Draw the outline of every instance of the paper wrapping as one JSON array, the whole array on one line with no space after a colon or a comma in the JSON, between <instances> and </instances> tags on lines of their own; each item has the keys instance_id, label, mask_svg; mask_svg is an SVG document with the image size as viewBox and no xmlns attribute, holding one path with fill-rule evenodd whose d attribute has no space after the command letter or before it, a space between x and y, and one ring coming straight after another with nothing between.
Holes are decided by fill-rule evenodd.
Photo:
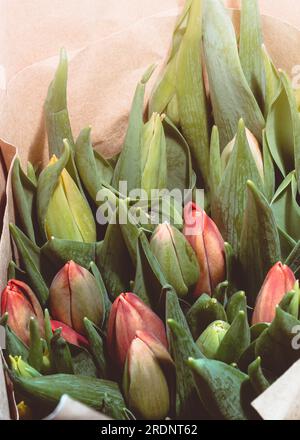
<instances>
[{"instance_id":1,"label":"paper wrapping","mask_svg":"<svg viewBox=\"0 0 300 440\"><path fill-rule=\"evenodd\" d=\"M24 166L28 160L45 165L48 157L43 112L43 105L48 87L57 65L59 48L66 47L69 59L68 103L74 136L85 126L92 125L92 138L96 149L108 157L120 151L126 129L130 105L136 84L149 64L158 63L157 74L162 65L170 44L174 22L185 0L84 0L0 0L1 9L0 26L0 137L3 141L0 145L0 211L5 205L3 220L0 224L3 228L0 244L0 291L5 286L7 266L12 254L8 228L9 222L14 221L14 209L11 191L9 166L16 150ZM300 9L297 0L260 0L265 44L276 65L291 73L294 66L300 64L300 30ZM9 417L0 357L0 419ZM240 0L229 0L225 3L232 8L239 8ZM234 21L238 30L238 12L233 12ZM8 187L5 193L5 180Z\"/></svg>"}]
</instances>

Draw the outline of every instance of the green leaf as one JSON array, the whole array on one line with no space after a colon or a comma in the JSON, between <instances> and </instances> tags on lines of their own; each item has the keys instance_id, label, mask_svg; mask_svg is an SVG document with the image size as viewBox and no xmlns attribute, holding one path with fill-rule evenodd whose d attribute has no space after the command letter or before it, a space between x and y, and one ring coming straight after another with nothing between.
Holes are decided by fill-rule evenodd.
<instances>
[{"instance_id":1,"label":"green leaf","mask_svg":"<svg viewBox=\"0 0 300 440\"><path fill-rule=\"evenodd\" d=\"M81 131L77 139L75 147L75 160L78 171L83 184L91 198L96 204L98 191L101 190L103 182L110 184L113 176L113 167L97 152L93 148L91 140L91 126Z\"/></svg>"},{"instance_id":2,"label":"green leaf","mask_svg":"<svg viewBox=\"0 0 300 440\"><path fill-rule=\"evenodd\" d=\"M239 256L243 273L244 290L250 295L250 305L254 305L255 299L258 293L267 273L272 266L281 259L280 245L277 227L271 207L264 196L258 189L252 181L247 181L247 202L244 217Z\"/></svg>"},{"instance_id":3,"label":"green leaf","mask_svg":"<svg viewBox=\"0 0 300 440\"><path fill-rule=\"evenodd\" d=\"M207 104L203 79L202 70L201 48L202 42L202 20L203 14L202 5L202 1L194 0L191 4L187 18L186 30L184 32L176 58L176 93L181 130L190 147L194 163L194 168L197 173L197 175L199 171L207 187L208 184L209 174L209 142L208 119Z\"/></svg>"},{"instance_id":4,"label":"green leaf","mask_svg":"<svg viewBox=\"0 0 300 440\"><path fill-rule=\"evenodd\" d=\"M248 374L252 385L258 395L262 394L270 385L270 384L264 375L264 374L261 367L261 359L259 356L255 361L250 364L248 368Z\"/></svg>"},{"instance_id":5,"label":"green leaf","mask_svg":"<svg viewBox=\"0 0 300 440\"><path fill-rule=\"evenodd\" d=\"M300 231L299 227L300 221L300 208L297 202L297 187L296 174L294 170L286 177L279 187L274 196L271 205L272 209L277 225L294 240L297 241L296 242L300 240Z\"/></svg>"},{"instance_id":6,"label":"green leaf","mask_svg":"<svg viewBox=\"0 0 300 440\"><path fill-rule=\"evenodd\" d=\"M255 136L260 143L262 139L262 133L265 123L262 113L248 84L242 69L239 57L235 32L231 21L227 11L224 6L222 1L218 0L207 0L205 3L203 25L203 39L205 59L208 74L213 112L215 122L219 129L221 145L222 150L234 138L238 121L243 118L247 127Z\"/></svg>"},{"instance_id":7,"label":"green leaf","mask_svg":"<svg viewBox=\"0 0 300 440\"><path fill-rule=\"evenodd\" d=\"M268 115L272 104L274 100L278 95L280 91L281 85L280 78L278 72L276 68L272 62L268 54L264 45L262 45L261 51L264 64L266 82L265 99L265 119Z\"/></svg>"},{"instance_id":8,"label":"green leaf","mask_svg":"<svg viewBox=\"0 0 300 440\"><path fill-rule=\"evenodd\" d=\"M262 55L261 48L263 41L261 26L259 9L257 0L242 0L240 33L239 48L239 52L242 69L250 87L262 111L264 111L264 107L265 85L266 81L265 76L264 61Z\"/></svg>"},{"instance_id":9,"label":"green leaf","mask_svg":"<svg viewBox=\"0 0 300 440\"><path fill-rule=\"evenodd\" d=\"M231 244L235 253L238 253L239 242L242 228L244 212L246 204L246 184L248 179L253 180L260 190L263 184L257 168L247 140L245 128L242 119L239 123L235 144L228 164L222 177L213 206L212 216L219 228L224 240Z\"/></svg>"},{"instance_id":10,"label":"green leaf","mask_svg":"<svg viewBox=\"0 0 300 440\"><path fill-rule=\"evenodd\" d=\"M167 282L163 274L159 264L156 258L153 254L146 236L144 232L140 231L137 247L137 265L133 291L137 295L147 304L152 306L156 310L160 308L162 300L161 296L162 290L167 284Z\"/></svg>"},{"instance_id":11,"label":"green leaf","mask_svg":"<svg viewBox=\"0 0 300 440\"><path fill-rule=\"evenodd\" d=\"M264 192L268 201L269 201L270 203L273 198L275 191L275 171L273 161L268 144L265 130L263 130L263 154L264 176Z\"/></svg>"},{"instance_id":12,"label":"green leaf","mask_svg":"<svg viewBox=\"0 0 300 440\"><path fill-rule=\"evenodd\" d=\"M71 344L68 344L72 358L72 362L74 370L74 374L87 377L92 377L97 378L97 369L92 356L85 348L76 346Z\"/></svg>"},{"instance_id":13,"label":"green leaf","mask_svg":"<svg viewBox=\"0 0 300 440\"><path fill-rule=\"evenodd\" d=\"M105 347L104 339L99 333L95 325L91 321L84 317L84 323L86 334L90 344L90 350L92 354L95 364L97 368L99 377L104 379L109 376L109 366L107 360L107 355Z\"/></svg>"},{"instance_id":14,"label":"green leaf","mask_svg":"<svg viewBox=\"0 0 300 440\"><path fill-rule=\"evenodd\" d=\"M40 249L39 247L30 241L28 237L24 234L14 225L10 223L10 232L18 250L20 258L32 288L39 300L42 306L46 304L49 294L49 290L44 278L41 273L42 270L44 274L48 268L47 267L43 267Z\"/></svg>"},{"instance_id":15,"label":"green leaf","mask_svg":"<svg viewBox=\"0 0 300 440\"><path fill-rule=\"evenodd\" d=\"M297 179L299 179L300 159L300 119L294 94L289 80L285 73L280 71L281 89L277 97L273 102L267 119L266 128L267 141L274 161L278 167L283 176L285 176L296 167Z\"/></svg>"},{"instance_id":16,"label":"green leaf","mask_svg":"<svg viewBox=\"0 0 300 440\"><path fill-rule=\"evenodd\" d=\"M136 267L137 259L137 243L139 235L139 229L138 224L135 219L132 215L130 210L128 210L127 201L119 200L118 213L119 222L122 234L128 250L130 254L134 267Z\"/></svg>"},{"instance_id":17,"label":"green leaf","mask_svg":"<svg viewBox=\"0 0 300 440\"><path fill-rule=\"evenodd\" d=\"M83 267L87 269L89 268L91 261L96 261L96 257L97 249L100 248L101 242L95 243L88 243L78 242L67 240L59 239L52 237L41 249L42 254L46 256L52 263L54 268L57 270L59 269L69 261L73 261Z\"/></svg>"},{"instance_id":18,"label":"green leaf","mask_svg":"<svg viewBox=\"0 0 300 440\"><path fill-rule=\"evenodd\" d=\"M300 267L300 241L298 241L287 258L285 262L286 266L287 264L293 272L296 273L299 271Z\"/></svg>"},{"instance_id":19,"label":"green leaf","mask_svg":"<svg viewBox=\"0 0 300 440\"><path fill-rule=\"evenodd\" d=\"M101 295L104 300L105 310L105 315L103 327L105 328L107 324L109 317L110 311L112 304L110 300L101 274L97 266L94 262L91 262L89 268L95 278L99 288Z\"/></svg>"},{"instance_id":20,"label":"green leaf","mask_svg":"<svg viewBox=\"0 0 300 440\"><path fill-rule=\"evenodd\" d=\"M130 254L123 236L120 224L116 221L108 225L105 235L103 243L97 253L96 263L103 277L104 282L110 298L114 299L122 293L128 291L134 270L132 263Z\"/></svg>"},{"instance_id":21,"label":"green leaf","mask_svg":"<svg viewBox=\"0 0 300 440\"><path fill-rule=\"evenodd\" d=\"M210 182L209 182L213 200L217 194L217 190L221 181L222 175L222 171L220 151L220 145L219 132L217 126L214 126L212 130L210 146Z\"/></svg>"},{"instance_id":22,"label":"green leaf","mask_svg":"<svg viewBox=\"0 0 300 440\"><path fill-rule=\"evenodd\" d=\"M11 178L12 184L12 188L15 205L20 219L21 227L23 231L34 244L36 241L34 226L33 221L34 210L33 209L34 199L36 192L36 185L32 181L24 172L21 167L20 162L18 158L16 158L13 165L12 170L12 174Z\"/></svg>"},{"instance_id":23,"label":"green leaf","mask_svg":"<svg viewBox=\"0 0 300 440\"><path fill-rule=\"evenodd\" d=\"M59 64L55 74L54 78L49 87L45 105L46 128L47 130L49 150L49 158L53 155L60 157L64 151L64 140L67 139L71 149L71 153L66 167L71 176L75 181L82 192L81 184L75 164L74 159L74 140L71 127L67 105L67 90L68 62L66 50L61 48Z\"/></svg>"},{"instance_id":24,"label":"green leaf","mask_svg":"<svg viewBox=\"0 0 300 440\"><path fill-rule=\"evenodd\" d=\"M169 190L178 189L182 192L186 189L189 189L193 187L193 174L190 149L186 141L179 131L171 121L169 118L165 117L163 123L165 133L167 153L167 172L168 184L167 186Z\"/></svg>"},{"instance_id":25,"label":"green leaf","mask_svg":"<svg viewBox=\"0 0 300 440\"><path fill-rule=\"evenodd\" d=\"M219 347L217 352L216 359L228 364L237 363L239 360L242 354L247 348L250 344L250 330L248 322L247 315L245 311L242 310L237 313L229 329L226 333Z\"/></svg>"},{"instance_id":26,"label":"green leaf","mask_svg":"<svg viewBox=\"0 0 300 440\"><path fill-rule=\"evenodd\" d=\"M300 321L288 313L284 311L278 306L276 310L276 316L270 326L265 330L263 332L256 341L255 350L256 357L260 356L262 360L262 367L273 373L278 377L284 373L290 366L300 358L300 351L293 347L292 341L295 336L294 328L298 328L300 324Z\"/></svg>"},{"instance_id":27,"label":"green leaf","mask_svg":"<svg viewBox=\"0 0 300 440\"><path fill-rule=\"evenodd\" d=\"M244 411L241 400L241 389L242 385L248 376L232 366L227 365L219 361L206 359L197 359L190 358L188 364L194 374L198 388L198 392L205 407L213 419L220 420L247 420L247 416Z\"/></svg>"},{"instance_id":28,"label":"green leaf","mask_svg":"<svg viewBox=\"0 0 300 440\"><path fill-rule=\"evenodd\" d=\"M155 66L151 66L146 72L141 80L138 84L135 94L130 114L127 133L124 144L115 169L112 182L113 187L118 188L120 181L127 181L128 191L142 187L141 186L141 148L140 150L141 137L143 126L143 112L145 87L153 72Z\"/></svg>"},{"instance_id":29,"label":"green leaf","mask_svg":"<svg viewBox=\"0 0 300 440\"><path fill-rule=\"evenodd\" d=\"M59 402L62 396L65 394L78 401L117 420L126 420L126 406L117 383L105 380L75 375L59 374L27 379L22 378L15 375L11 372L12 379L18 391L33 403L36 404L46 406L46 408L54 408Z\"/></svg>"},{"instance_id":30,"label":"green leaf","mask_svg":"<svg viewBox=\"0 0 300 440\"><path fill-rule=\"evenodd\" d=\"M179 122L177 117L175 121L168 112L168 107L175 95L176 98L176 62L178 50L182 41L187 26L187 22L186 18L189 13L193 0L186 0L183 10L177 21L173 34L172 44L169 56L168 57L165 68L160 75L153 89L149 102L149 109L148 116L150 117L154 112L161 113L166 113L173 123L177 125Z\"/></svg>"}]
</instances>

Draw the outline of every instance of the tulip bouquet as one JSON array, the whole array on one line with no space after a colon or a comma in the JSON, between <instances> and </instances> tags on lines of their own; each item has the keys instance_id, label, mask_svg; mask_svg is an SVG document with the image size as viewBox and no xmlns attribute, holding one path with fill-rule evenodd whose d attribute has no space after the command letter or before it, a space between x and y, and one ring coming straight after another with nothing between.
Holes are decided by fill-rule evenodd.
<instances>
[{"instance_id":1,"label":"tulip bouquet","mask_svg":"<svg viewBox=\"0 0 300 440\"><path fill-rule=\"evenodd\" d=\"M49 165L42 170L29 162L25 172L17 158L12 167L12 187L17 218L10 228L16 258L8 266L8 283L1 296L1 322L6 334L5 356L7 373L14 386L21 418L41 418L54 408L64 393L114 419L254 419L259 417L250 403L287 370L300 356L292 341L300 324L300 288L297 280L300 270L300 208L298 204L300 187L300 122L297 99L288 76L275 67L263 44L257 3L253 0L242 0L239 39L221 0L187 0L175 27L170 53L152 91L146 112L144 108L145 89L155 67L150 67L136 87L123 148L118 157L104 158L92 146L90 127L83 129L75 142L72 132L67 107L67 58L64 49L46 99L45 110L49 149ZM199 201L199 188L204 188L204 197Z\"/></svg>"}]
</instances>

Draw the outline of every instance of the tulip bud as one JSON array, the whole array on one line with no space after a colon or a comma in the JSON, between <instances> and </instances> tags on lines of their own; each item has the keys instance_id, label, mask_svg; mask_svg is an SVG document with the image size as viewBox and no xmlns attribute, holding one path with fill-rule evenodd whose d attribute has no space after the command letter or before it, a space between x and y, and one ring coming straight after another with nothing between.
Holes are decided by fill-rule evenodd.
<instances>
[{"instance_id":1,"label":"tulip bud","mask_svg":"<svg viewBox=\"0 0 300 440\"><path fill-rule=\"evenodd\" d=\"M196 342L201 351L204 355L206 357L210 359L214 359L217 353L219 347L222 341L230 326L227 322L221 321L215 321L208 326L200 336Z\"/></svg>"},{"instance_id":2,"label":"tulip bud","mask_svg":"<svg viewBox=\"0 0 300 440\"><path fill-rule=\"evenodd\" d=\"M89 345L88 340L83 336L78 333L70 327L62 323L62 322L51 320L51 326L53 333L56 329L60 328L62 329L61 334L62 337L69 343L73 345L75 345L79 347L82 346L88 347Z\"/></svg>"},{"instance_id":3,"label":"tulip bud","mask_svg":"<svg viewBox=\"0 0 300 440\"><path fill-rule=\"evenodd\" d=\"M151 189L163 189L167 187L167 169L166 146L166 141L161 117L158 113L154 113L148 122L144 126L142 135L141 150L141 165L142 169L141 188L148 192L151 196Z\"/></svg>"},{"instance_id":4,"label":"tulip bud","mask_svg":"<svg viewBox=\"0 0 300 440\"><path fill-rule=\"evenodd\" d=\"M179 297L184 297L194 288L198 281L201 271L199 273L199 266L196 255L192 248L182 233L174 227L166 223L165 223L158 226L154 232L150 242L150 248L160 264L160 265L168 283L172 285L176 291Z\"/></svg>"},{"instance_id":5,"label":"tulip bud","mask_svg":"<svg viewBox=\"0 0 300 440\"><path fill-rule=\"evenodd\" d=\"M173 362L167 350L157 339L146 332L137 332L135 337L132 342L128 351L123 378L123 387L125 398L130 409L141 418L149 420L154 419L163 419L168 415L170 407L170 394L166 367L173 369Z\"/></svg>"},{"instance_id":6,"label":"tulip bud","mask_svg":"<svg viewBox=\"0 0 300 440\"><path fill-rule=\"evenodd\" d=\"M102 326L104 315L104 300L95 278L88 270L71 261L60 270L53 280L49 292L49 297L51 314L54 319L62 322L72 328L77 332L81 334L85 333L83 319L86 317L97 325Z\"/></svg>"},{"instance_id":7,"label":"tulip bud","mask_svg":"<svg viewBox=\"0 0 300 440\"><path fill-rule=\"evenodd\" d=\"M44 322L42 309L36 297L31 289L23 282L16 280L10 280L7 285L7 287L3 290L1 298L1 314L8 313L8 325L21 340L27 345L29 345L30 339L30 332L29 328L30 320L33 316L37 319L41 334L44 334Z\"/></svg>"},{"instance_id":8,"label":"tulip bud","mask_svg":"<svg viewBox=\"0 0 300 440\"><path fill-rule=\"evenodd\" d=\"M45 232L48 239L52 237L74 241L87 242L96 242L96 226L92 211L75 183L65 168L61 174L57 185L51 197L48 207L45 222ZM54 155L48 165L52 165L58 161Z\"/></svg>"},{"instance_id":9,"label":"tulip bud","mask_svg":"<svg viewBox=\"0 0 300 440\"><path fill-rule=\"evenodd\" d=\"M33 418L33 416L31 408L23 401L19 402L21 403L18 403L17 408L20 421L21 420L32 420Z\"/></svg>"},{"instance_id":10,"label":"tulip bud","mask_svg":"<svg viewBox=\"0 0 300 440\"><path fill-rule=\"evenodd\" d=\"M138 330L145 331L152 334L167 348L167 339L164 325L160 318L141 300L137 296L132 293L122 293L113 303L110 313L108 325L108 345L111 355L118 363L122 367L124 365L129 347Z\"/></svg>"},{"instance_id":11,"label":"tulip bud","mask_svg":"<svg viewBox=\"0 0 300 440\"><path fill-rule=\"evenodd\" d=\"M259 174L264 182L264 168L262 155L260 147L258 142L254 135L246 127L246 135L249 146L251 152L257 167ZM221 157L222 169L224 171L230 159L236 140L236 135L231 142L230 141L223 151Z\"/></svg>"},{"instance_id":12,"label":"tulip bud","mask_svg":"<svg viewBox=\"0 0 300 440\"><path fill-rule=\"evenodd\" d=\"M293 290L296 280L294 274L290 268L280 262L278 262L272 267L268 273L257 298L252 321L253 325L264 322L267 323L271 323L275 317L276 311L276 307L281 301L285 295L287 293Z\"/></svg>"},{"instance_id":13,"label":"tulip bud","mask_svg":"<svg viewBox=\"0 0 300 440\"><path fill-rule=\"evenodd\" d=\"M25 378L29 378L40 377L41 375L38 371L24 361L23 361L21 356L17 356L13 357L14 356L9 356L9 357L11 364L11 368L15 374L16 374L21 377Z\"/></svg>"},{"instance_id":14,"label":"tulip bud","mask_svg":"<svg viewBox=\"0 0 300 440\"><path fill-rule=\"evenodd\" d=\"M185 206L184 213L184 221L185 223L183 233L196 253L200 269L200 278L194 292L195 297L199 297L204 293L211 295L216 287L225 280L226 274L225 248L223 239L216 225L210 217L199 207L194 203L189 203Z\"/></svg>"}]
</instances>

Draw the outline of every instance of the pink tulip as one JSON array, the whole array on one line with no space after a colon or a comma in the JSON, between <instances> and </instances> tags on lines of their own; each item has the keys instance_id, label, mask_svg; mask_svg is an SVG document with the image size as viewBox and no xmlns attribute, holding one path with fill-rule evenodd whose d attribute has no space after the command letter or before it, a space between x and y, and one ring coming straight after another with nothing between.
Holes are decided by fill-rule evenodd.
<instances>
[{"instance_id":1,"label":"pink tulip","mask_svg":"<svg viewBox=\"0 0 300 440\"><path fill-rule=\"evenodd\" d=\"M30 337L30 333L29 326L31 317L35 317L38 321L41 333L44 334L43 316L43 312L39 302L32 290L23 282L16 280L10 280L2 293L1 300L1 314L8 313L8 325L21 340L27 345L29 345Z\"/></svg>"},{"instance_id":2,"label":"pink tulip","mask_svg":"<svg viewBox=\"0 0 300 440\"><path fill-rule=\"evenodd\" d=\"M60 328L62 329L61 336L69 343L78 346L83 346L87 347L89 344L88 340L85 337L78 333L70 327L58 321L52 320L51 321L51 326L53 333L56 329Z\"/></svg>"},{"instance_id":3,"label":"pink tulip","mask_svg":"<svg viewBox=\"0 0 300 440\"><path fill-rule=\"evenodd\" d=\"M285 295L293 289L296 282L294 274L290 268L280 262L278 262L272 267L268 273L257 298L252 321L252 325L263 322L271 323L275 317L276 311L276 307L281 301Z\"/></svg>"},{"instance_id":4,"label":"pink tulip","mask_svg":"<svg viewBox=\"0 0 300 440\"><path fill-rule=\"evenodd\" d=\"M71 260L60 270L53 280L49 292L49 299L51 315L54 319L62 322L82 335L85 331L83 320L86 317L97 325L101 326L103 320L104 310L104 301L101 292L94 276L86 269L80 266Z\"/></svg>"},{"instance_id":5,"label":"pink tulip","mask_svg":"<svg viewBox=\"0 0 300 440\"><path fill-rule=\"evenodd\" d=\"M184 213L184 234L196 253L200 269L200 277L194 292L196 298L200 296L204 293L211 295L218 284L225 280L226 274L226 267L224 241L216 225L210 217L199 207L194 203L190 202L185 206Z\"/></svg>"},{"instance_id":6,"label":"pink tulip","mask_svg":"<svg viewBox=\"0 0 300 440\"><path fill-rule=\"evenodd\" d=\"M111 355L122 368L124 365L129 347L138 330L146 331L153 335L167 348L167 339L164 325L160 318L141 300L137 296L132 293L122 293L114 302L111 309L108 325L108 345Z\"/></svg>"}]
</instances>

